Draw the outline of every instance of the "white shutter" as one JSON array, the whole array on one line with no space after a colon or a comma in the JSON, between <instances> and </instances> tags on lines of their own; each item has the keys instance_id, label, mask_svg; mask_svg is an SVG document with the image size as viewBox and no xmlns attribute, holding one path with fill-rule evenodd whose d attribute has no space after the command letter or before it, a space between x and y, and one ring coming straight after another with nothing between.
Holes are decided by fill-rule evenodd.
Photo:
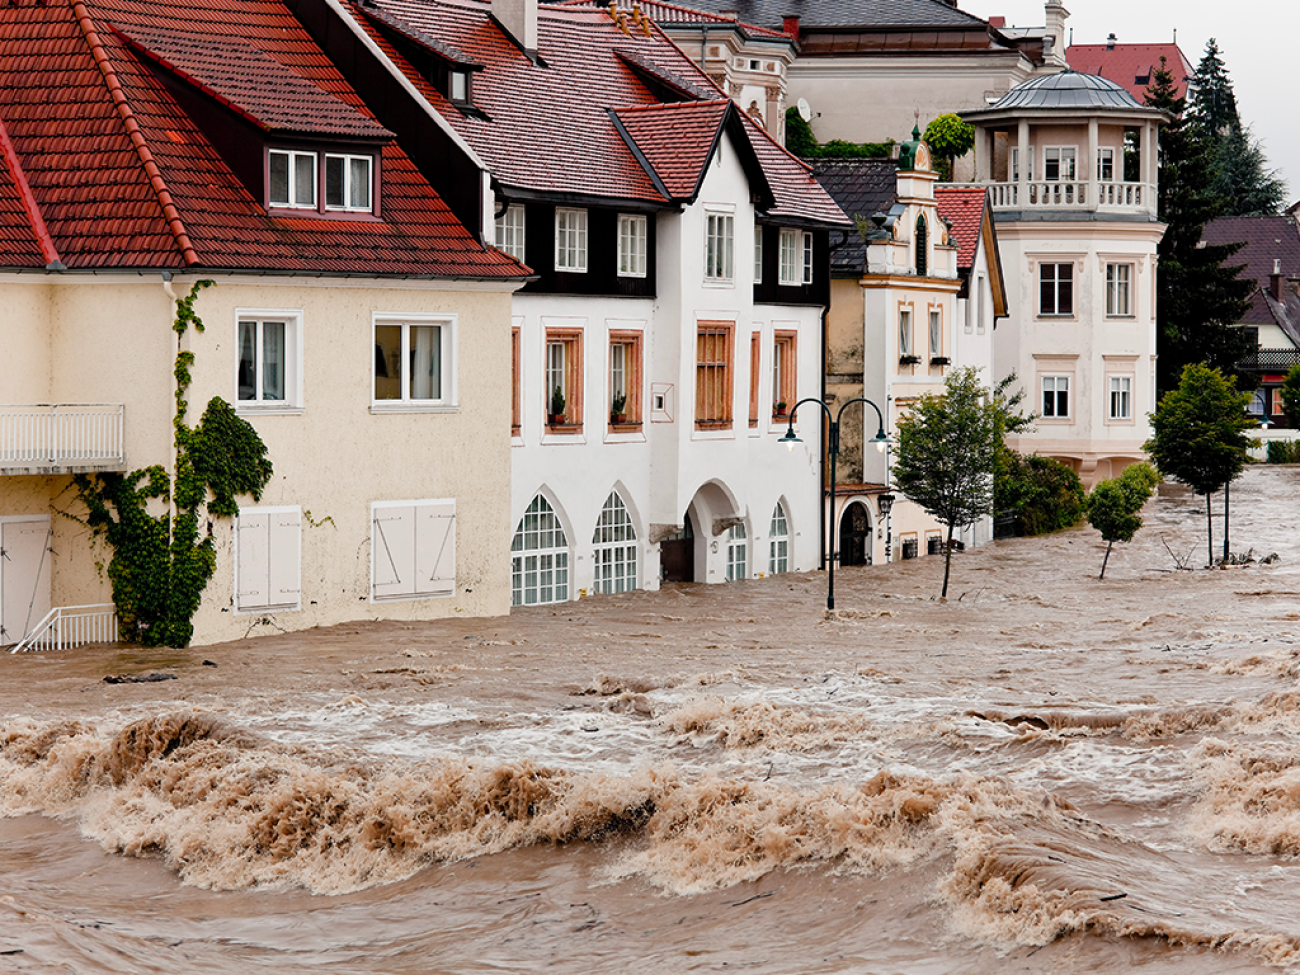
<instances>
[{"instance_id":1,"label":"white shutter","mask_svg":"<svg viewBox=\"0 0 1300 975\"><path fill-rule=\"evenodd\" d=\"M455 540L455 501L435 501L421 504L415 508L415 522L416 594L445 594L454 592L456 581Z\"/></svg>"},{"instance_id":2,"label":"white shutter","mask_svg":"<svg viewBox=\"0 0 1300 975\"><path fill-rule=\"evenodd\" d=\"M237 523L237 546L236 595L235 604L238 611L261 608L268 605L269 589L269 525L271 516L265 513L245 510L240 513Z\"/></svg>"},{"instance_id":3,"label":"white shutter","mask_svg":"<svg viewBox=\"0 0 1300 975\"><path fill-rule=\"evenodd\" d=\"M272 513L269 517L269 582L268 601L269 605L297 608L300 604L300 533L301 517L298 509Z\"/></svg>"},{"instance_id":4,"label":"white shutter","mask_svg":"<svg viewBox=\"0 0 1300 975\"><path fill-rule=\"evenodd\" d=\"M371 560L372 564L372 597L377 598L413 595L415 591L415 506L409 504L374 506L372 512Z\"/></svg>"}]
</instances>

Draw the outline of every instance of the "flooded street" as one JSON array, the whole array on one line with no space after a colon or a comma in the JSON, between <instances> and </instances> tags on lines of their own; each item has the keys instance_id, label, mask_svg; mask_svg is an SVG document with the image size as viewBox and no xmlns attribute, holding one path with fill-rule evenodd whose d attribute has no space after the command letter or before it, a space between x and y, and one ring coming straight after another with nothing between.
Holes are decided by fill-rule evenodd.
<instances>
[{"instance_id":1,"label":"flooded street","mask_svg":"<svg viewBox=\"0 0 1300 975\"><path fill-rule=\"evenodd\" d=\"M359 624L288 635L260 625L246 641L179 651L102 648L0 657L0 973L268 973L703 972L813 973L1208 972L1300 971L1300 468L1252 468L1233 489L1232 551L1280 554L1279 562L1205 571L1205 504L1176 488L1152 503L1136 541L1116 548L1103 581L1097 581L1105 544L1087 527L1044 538L1007 540L955 557L950 600L937 600L944 564L936 557L836 573L838 613L826 618L824 573L795 574L724 586L687 585L520 611L502 619ZM151 672L177 679L108 685L104 676Z\"/></svg>"}]
</instances>

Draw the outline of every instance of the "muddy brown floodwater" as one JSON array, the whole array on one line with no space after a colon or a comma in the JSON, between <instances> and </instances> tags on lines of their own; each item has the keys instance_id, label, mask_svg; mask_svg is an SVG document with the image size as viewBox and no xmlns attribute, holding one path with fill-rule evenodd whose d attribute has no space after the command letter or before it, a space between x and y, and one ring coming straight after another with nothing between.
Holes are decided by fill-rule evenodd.
<instances>
[{"instance_id":1,"label":"muddy brown floodwater","mask_svg":"<svg viewBox=\"0 0 1300 975\"><path fill-rule=\"evenodd\" d=\"M356 624L173 652L107 647L0 658L0 973L474 973L509 972L1010 973L1300 971L1300 468L1252 468L1233 490L1233 551L1280 554L1277 564L1179 572L1171 553L1204 564L1204 502L1174 489L1149 505L1139 538L1113 554L1105 581L1096 580L1104 545L1090 529L992 544L954 559L952 598L938 602L939 558L838 572L838 614L826 618L824 574L794 574L723 586L681 586L516 611L504 619ZM174 674L174 681L106 684L104 676Z\"/></svg>"}]
</instances>

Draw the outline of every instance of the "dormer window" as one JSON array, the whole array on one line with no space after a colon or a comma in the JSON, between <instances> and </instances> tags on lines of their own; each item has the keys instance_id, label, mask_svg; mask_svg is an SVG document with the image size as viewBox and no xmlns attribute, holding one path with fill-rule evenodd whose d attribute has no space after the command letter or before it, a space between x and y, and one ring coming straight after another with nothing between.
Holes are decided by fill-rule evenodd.
<instances>
[{"instance_id":1,"label":"dormer window","mask_svg":"<svg viewBox=\"0 0 1300 975\"><path fill-rule=\"evenodd\" d=\"M373 157L365 155L326 154L324 163L325 173L325 209L371 212Z\"/></svg>"},{"instance_id":2,"label":"dormer window","mask_svg":"<svg viewBox=\"0 0 1300 975\"><path fill-rule=\"evenodd\" d=\"M372 214L375 209L375 156L368 154L337 153L276 149L268 149L268 208L352 214ZM317 188L323 185L323 195Z\"/></svg>"},{"instance_id":3,"label":"dormer window","mask_svg":"<svg viewBox=\"0 0 1300 975\"><path fill-rule=\"evenodd\" d=\"M268 197L270 206L306 209L317 209L316 181L317 158L315 153L278 150L270 150L269 157L270 180Z\"/></svg>"},{"instance_id":4,"label":"dormer window","mask_svg":"<svg viewBox=\"0 0 1300 975\"><path fill-rule=\"evenodd\" d=\"M453 69L448 71L448 87L447 96L451 101L462 103L469 101L469 89L470 85L468 72Z\"/></svg>"}]
</instances>

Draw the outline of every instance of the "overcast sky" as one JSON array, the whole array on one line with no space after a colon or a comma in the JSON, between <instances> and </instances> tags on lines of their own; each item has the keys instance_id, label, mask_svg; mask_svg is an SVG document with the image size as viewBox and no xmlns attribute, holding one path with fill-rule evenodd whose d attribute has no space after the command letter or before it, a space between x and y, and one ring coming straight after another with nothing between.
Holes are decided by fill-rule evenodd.
<instances>
[{"instance_id":1,"label":"overcast sky","mask_svg":"<svg viewBox=\"0 0 1300 975\"><path fill-rule=\"evenodd\" d=\"M1300 199L1300 88L1292 81L1300 53L1300 3L1293 0L1063 0L1071 15L1066 23L1068 44L1072 28L1074 43L1103 43L1112 31L1120 42L1151 43L1172 40L1177 29L1177 42L1193 67L1199 63L1209 37L1216 38L1237 99L1240 115L1261 141L1270 164L1287 181L1286 206ZM1004 15L1009 26L1040 26L1045 23L1043 0L957 0L959 8L982 18Z\"/></svg>"}]
</instances>

